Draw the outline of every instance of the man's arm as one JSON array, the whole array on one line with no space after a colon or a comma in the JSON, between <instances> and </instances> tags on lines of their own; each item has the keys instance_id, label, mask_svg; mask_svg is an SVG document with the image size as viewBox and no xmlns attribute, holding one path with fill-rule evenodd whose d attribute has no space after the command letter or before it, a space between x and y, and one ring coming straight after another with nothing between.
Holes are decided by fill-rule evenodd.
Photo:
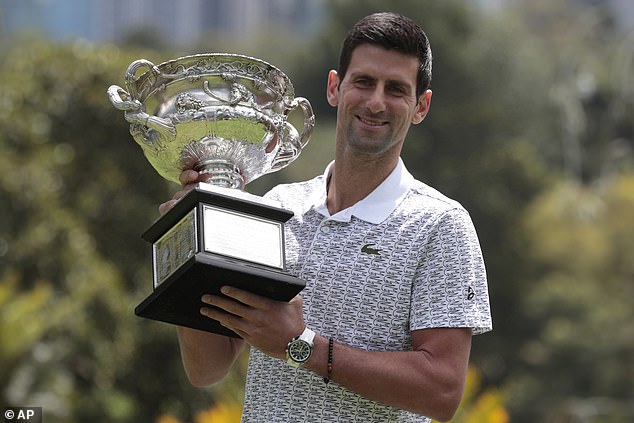
<instances>
[{"instance_id":1,"label":"man's arm","mask_svg":"<svg viewBox=\"0 0 634 423\"><path fill-rule=\"evenodd\" d=\"M182 361L187 377L194 386L203 387L214 383L224 378L235 362L246 344L240 339L232 338L184 327L177 327L177 332ZM159 205L159 213L163 215L200 182L204 182L207 175L202 175L192 170L184 170L179 177L183 188L174 194L173 198Z\"/></svg>"},{"instance_id":2,"label":"man's arm","mask_svg":"<svg viewBox=\"0 0 634 423\"><path fill-rule=\"evenodd\" d=\"M332 380L369 399L430 417L438 421L447 421L452 418L457 409L462 397L466 376L471 343L471 330L464 328L440 328L419 330L412 332L413 351L383 352L369 352L337 343L334 344L331 376ZM314 351L306 366L321 375L327 375L328 352L328 339L322 336L316 336L314 343Z\"/></svg>"},{"instance_id":3,"label":"man's arm","mask_svg":"<svg viewBox=\"0 0 634 423\"><path fill-rule=\"evenodd\" d=\"M243 340L183 327L176 327L183 365L187 376L192 385L199 387L207 386L217 382L224 378L233 365L243 349L245 344Z\"/></svg>"},{"instance_id":4,"label":"man's arm","mask_svg":"<svg viewBox=\"0 0 634 423\"><path fill-rule=\"evenodd\" d=\"M372 400L411 411L442 421L451 419L461 400L465 382L471 345L471 330L467 328L444 328L413 331L413 351L381 352L370 352L336 343L333 350L333 363L332 380ZM240 334L246 342L275 358L286 360L285 348L288 342L303 331L305 325L302 316L302 300L299 295L288 303L271 300L231 287L222 287L222 292L226 297L206 295L202 301L218 308L204 308L201 312ZM313 354L305 366L322 376L327 376L328 350L328 339L319 335L314 340Z\"/></svg>"}]
</instances>

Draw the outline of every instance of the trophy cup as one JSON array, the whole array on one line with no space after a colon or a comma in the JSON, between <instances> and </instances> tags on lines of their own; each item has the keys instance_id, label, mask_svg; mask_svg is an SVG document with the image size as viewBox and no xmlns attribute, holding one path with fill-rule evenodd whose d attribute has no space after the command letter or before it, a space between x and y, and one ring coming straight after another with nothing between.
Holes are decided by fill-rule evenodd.
<instances>
[{"instance_id":1,"label":"trophy cup","mask_svg":"<svg viewBox=\"0 0 634 423\"><path fill-rule=\"evenodd\" d=\"M302 97L294 98L294 88L285 74L267 62L243 55L214 53L186 56L157 65L143 59L132 62L125 73L125 90L115 84L108 89L108 96L114 107L123 111L133 137L154 169L166 179L179 183L179 174L186 169L193 169L207 176L207 182L199 184L142 234L142 238L152 244L153 292L135 308L135 313L142 317L234 337L238 335L199 313L202 294L219 294L221 285L232 285L273 299L288 301L304 288L305 282L285 272L284 223L294 215L277 203L243 191L246 184L261 176L281 169L296 159L309 140L314 126L314 116L310 103ZM303 113L303 127L300 133L288 120L289 113L298 109Z\"/></svg>"}]
</instances>

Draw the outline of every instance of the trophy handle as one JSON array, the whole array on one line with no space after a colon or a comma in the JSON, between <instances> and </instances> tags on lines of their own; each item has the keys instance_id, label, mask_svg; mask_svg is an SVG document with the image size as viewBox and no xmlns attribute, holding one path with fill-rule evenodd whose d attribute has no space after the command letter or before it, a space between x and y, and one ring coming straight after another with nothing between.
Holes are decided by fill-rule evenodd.
<instances>
[{"instance_id":1,"label":"trophy handle","mask_svg":"<svg viewBox=\"0 0 634 423\"><path fill-rule=\"evenodd\" d=\"M158 67L148 60L144 59L140 59L131 63L128 68L125 74L125 84L133 99L137 99L139 98L137 86L137 81L140 79L136 76L139 69L144 68L148 68L154 78L159 77L161 73Z\"/></svg>"},{"instance_id":2,"label":"trophy handle","mask_svg":"<svg viewBox=\"0 0 634 423\"><path fill-rule=\"evenodd\" d=\"M315 123L315 118L312 107L310 103L307 99L302 97L297 97L294 101L292 105L292 109L299 107L301 108L304 114L304 126L300 135L299 144L301 149L303 149L309 141L313 131Z\"/></svg>"},{"instance_id":3,"label":"trophy handle","mask_svg":"<svg viewBox=\"0 0 634 423\"><path fill-rule=\"evenodd\" d=\"M122 88L116 85L111 85L107 92L109 98L114 107L120 110L127 111L134 110L132 111L137 111L144 108L138 100L134 99L131 95Z\"/></svg>"},{"instance_id":4,"label":"trophy handle","mask_svg":"<svg viewBox=\"0 0 634 423\"><path fill-rule=\"evenodd\" d=\"M289 122L285 122L281 137L281 143L278 151L272 163L269 173L279 170L288 165L297 158L310 139L315 125L315 118L312 107L309 101L302 97L298 97L290 104L289 111L301 108L304 115L303 128L299 136L297 131Z\"/></svg>"},{"instance_id":5,"label":"trophy handle","mask_svg":"<svg viewBox=\"0 0 634 423\"><path fill-rule=\"evenodd\" d=\"M174 123L169 119L159 117L150 115L146 112L142 103L120 87L116 85L111 85L107 92L110 100L114 107L125 112L124 114L125 118L129 123L143 126L147 128L152 129L168 139L173 139L176 135L176 129Z\"/></svg>"}]
</instances>

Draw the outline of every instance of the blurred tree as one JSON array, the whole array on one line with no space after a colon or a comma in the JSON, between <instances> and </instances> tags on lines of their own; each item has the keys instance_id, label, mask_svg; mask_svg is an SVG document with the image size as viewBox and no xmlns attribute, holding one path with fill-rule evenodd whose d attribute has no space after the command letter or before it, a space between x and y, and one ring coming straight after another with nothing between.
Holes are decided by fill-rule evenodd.
<instances>
[{"instance_id":1,"label":"blurred tree","mask_svg":"<svg viewBox=\"0 0 634 423\"><path fill-rule=\"evenodd\" d=\"M634 416L631 402L634 397L634 264L632 257L634 246L634 175L623 175L599 186L585 187L570 181L558 183L538 197L524 214L525 230L529 237L526 257L533 265L530 288L524 290L523 314L535 333L516 346L516 354L520 358L507 390L509 407L524 414L517 421L536 421L630 422ZM574 420L573 416L585 414L584 420ZM600 404L596 398L603 398Z\"/></svg>"},{"instance_id":2,"label":"blurred tree","mask_svg":"<svg viewBox=\"0 0 634 423\"><path fill-rule=\"evenodd\" d=\"M117 44L125 46L129 48L132 47L155 50L156 51L165 51L169 50L169 43L161 29L154 26L139 26L124 34L117 42Z\"/></svg>"},{"instance_id":3,"label":"blurred tree","mask_svg":"<svg viewBox=\"0 0 634 423\"><path fill-rule=\"evenodd\" d=\"M199 400L209 401L206 395L187 386L182 374L173 329L132 317L133 306L151 290L148 246L140 240L140 229L148 226L158 216L157 205L174 190L151 169L132 140L122 114L110 106L105 92L110 83L122 83L123 72L131 61L142 56L156 60L156 52L131 50L126 52L111 46L100 47L80 41L64 47L40 39L17 40L3 54L0 63L0 194L0 269L1 291L0 351L2 386L0 402L9 405L37 404L43 406L47 421L144 421L166 409L175 409L183 416L191 416Z\"/></svg>"},{"instance_id":4,"label":"blurred tree","mask_svg":"<svg viewBox=\"0 0 634 423\"><path fill-rule=\"evenodd\" d=\"M614 260L621 262L623 253L631 257L631 246L605 248L631 231L632 222L621 209L629 202L623 200L625 182L632 173L634 138L634 102L629 87L634 86L631 75L622 71L634 65L631 34L625 35L613 24L607 2L595 2L590 6L579 7L580 1L517 1L499 12L500 26L494 32L506 34L505 40L521 47L504 59L512 64L520 57L526 71L536 72L536 84L515 100L541 130L528 132L538 165L550 169L543 175L540 196L528 195L511 219L514 230L499 240L505 247L511 243L518 254L511 261L508 255L500 256L507 269L508 292L512 306L495 321L504 336L485 346L495 346L498 352L488 351L491 357L500 357L508 391L508 405L513 422L564 421L575 418L585 422L604 421L630 421L633 411L623 412L634 396L632 386L624 382L631 379L631 360L621 360L634 349L631 336L619 336L620 319L633 319L625 310L633 308L631 296L621 296L610 317L597 310L597 303L613 304L616 293L631 291L631 273L609 264ZM593 396L608 399L599 405L583 408L600 410L594 415L574 417L581 408L577 397L590 404ZM590 332L594 327L598 333L568 333L577 341L556 339L572 328L571 311L577 324ZM606 291L607 280L617 280L615 291ZM602 223L608 221L620 228L621 236ZM622 366L623 379L607 369ZM513 27L513 34L502 31L505 23ZM606 344L598 340L601 336L613 339ZM622 198L617 201L605 198L613 195ZM617 186L624 190L619 194L614 194ZM531 124L520 118L522 125ZM560 246L555 252L552 245Z\"/></svg>"}]
</instances>

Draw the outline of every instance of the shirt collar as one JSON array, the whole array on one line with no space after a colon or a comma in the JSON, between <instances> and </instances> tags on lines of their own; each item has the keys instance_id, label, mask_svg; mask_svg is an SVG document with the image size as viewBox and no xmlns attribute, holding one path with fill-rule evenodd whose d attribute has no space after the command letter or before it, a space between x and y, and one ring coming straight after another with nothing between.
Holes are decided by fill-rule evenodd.
<instances>
[{"instance_id":1,"label":"shirt collar","mask_svg":"<svg viewBox=\"0 0 634 423\"><path fill-rule=\"evenodd\" d=\"M326 168L322 180L322 189L319 190L319 196L316 197L312 207L319 213L329 219L344 222L349 222L353 216L374 224L378 224L384 221L404 198L411 186L414 178L407 170L401 158L399 158L397 165L384 181L368 195L350 207L339 212L331 216L328 211L326 203L327 185L334 161L329 164Z\"/></svg>"}]
</instances>

